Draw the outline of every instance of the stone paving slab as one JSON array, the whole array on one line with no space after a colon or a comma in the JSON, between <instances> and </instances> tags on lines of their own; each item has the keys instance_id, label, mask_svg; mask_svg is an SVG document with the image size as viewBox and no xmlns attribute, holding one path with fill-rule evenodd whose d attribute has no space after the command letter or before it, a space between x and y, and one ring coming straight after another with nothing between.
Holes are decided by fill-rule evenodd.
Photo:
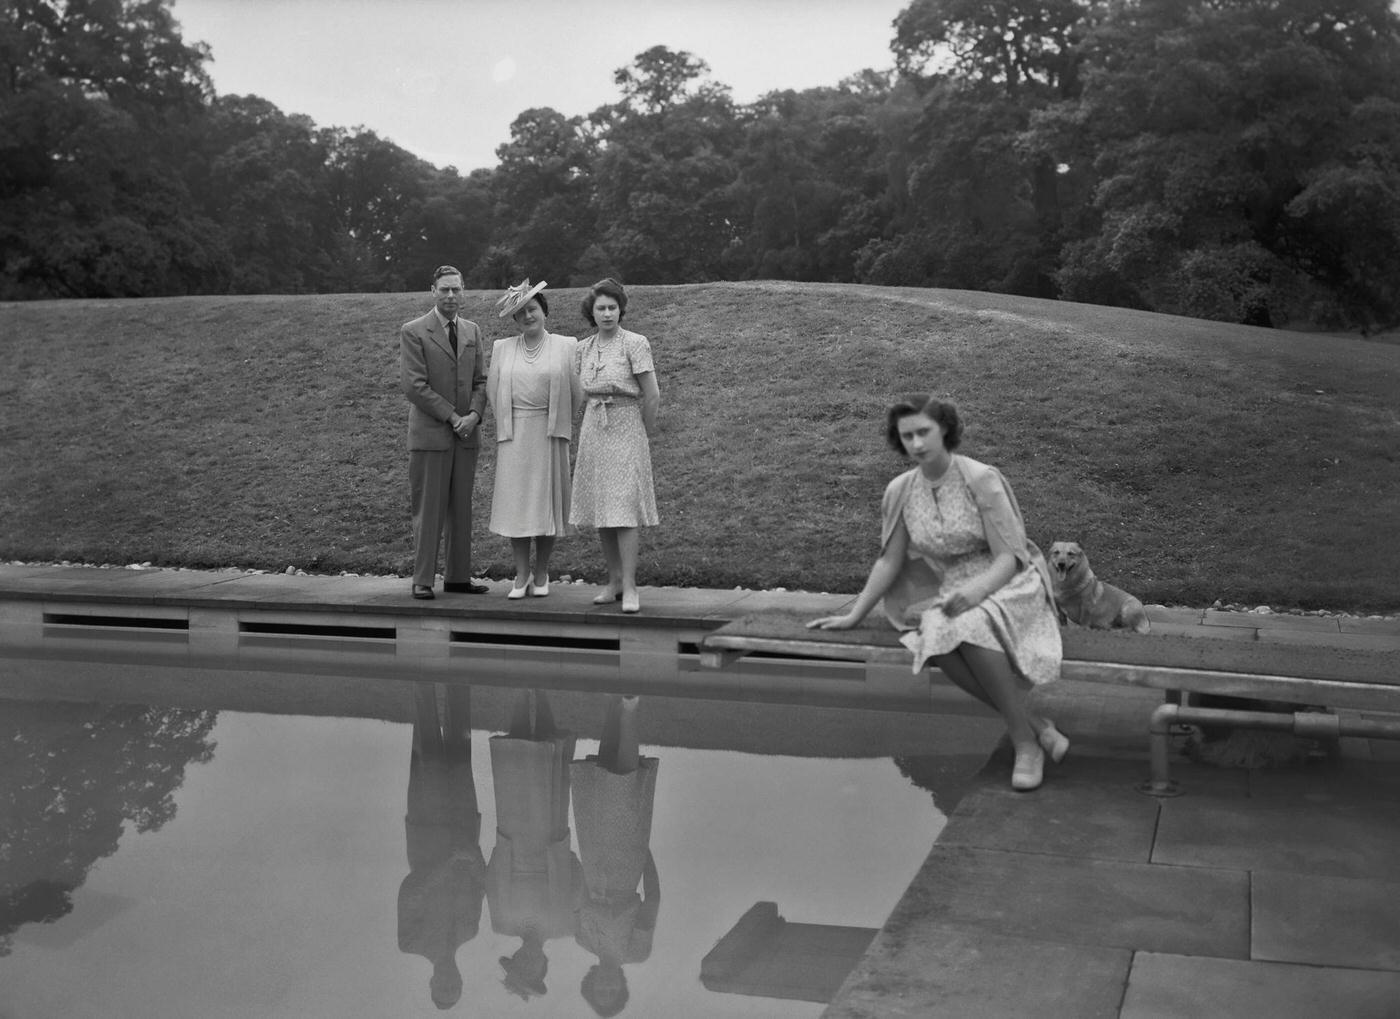
<instances>
[{"instance_id":1,"label":"stone paving slab","mask_svg":"<svg viewBox=\"0 0 1400 1019\"><path fill-rule=\"evenodd\" d=\"M1252 613L1207 609L1204 613L1202 621L1205 626L1228 627L1241 627L1260 630L1271 629L1289 629L1322 632L1341 632L1336 617L1307 616L1288 613Z\"/></svg>"},{"instance_id":2,"label":"stone paving slab","mask_svg":"<svg viewBox=\"0 0 1400 1019\"><path fill-rule=\"evenodd\" d=\"M1251 797L1260 801L1272 798L1322 804L1341 801L1360 805L1380 816L1400 816L1400 768L1374 759L1371 753L1361 758L1343 756L1326 761L1293 766L1245 771L1241 769L1217 769L1248 776L1248 792ZM1357 743L1369 743L1384 748L1399 749L1397 741L1375 740L1356 740Z\"/></svg>"},{"instance_id":3,"label":"stone paving slab","mask_svg":"<svg viewBox=\"0 0 1400 1019\"><path fill-rule=\"evenodd\" d=\"M1348 617L1340 617L1339 626L1343 633L1355 633L1387 635L1400 639L1400 617L1388 618Z\"/></svg>"},{"instance_id":4,"label":"stone paving slab","mask_svg":"<svg viewBox=\"0 0 1400 1019\"><path fill-rule=\"evenodd\" d=\"M1351 879L1256 870L1252 876L1253 917L1252 956L1258 960L1400 972L1400 882ZM1400 998L1396 998L1396 1011L1400 1015Z\"/></svg>"},{"instance_id":5,"label":"stone paving slab","mask_svg":"<svg viewBox=\"0 0 1400 1019\"><path fill-rule=\"evenodd\" d=\"M1145 605L1144 610L1154 628L1161 624L1178 625L1201 625L1205 610L1197 608L1175 607L1170 607L1159 605Z\"/></svg>"},{"instance_id":6,"label":"stone paving slab","mask_svg":"<svg viewBox=\"0 0 1400 1019\"><path fill-rule=\"evenodd\" d=\"M937 844L886 926L937 938L945 929L1058 943L1240 958L1249 955L1248 876L1244 871L1128 863Z\"/></svg>"},{"instance_id":7,"label":"stone paving slab","mask_svg":"<svg viewBox=\"0 0 1400 1019\"><path fill-rule=\"evenodd\" d=\"M1381 633L1334 633L1324 634L1308 631L1277 628L1257 631L1259 643L1263 645L1274 644L1341 649L1360 651L1385 651L1395 647L1396 637Z\"/></svg>"},{"instance_id":8,"label":"stone paving slab","mask_svg":"<svg viewBox=\"0 0 1400 1019\"><path fill-rule=\"evenodd\" d=\"M1152 856L1152 862L1189 867L1257 869L1304 874L1400 881L1400 812L1376 808L1376 804L1352 800L1319 803L1294 799L1240 800L1192 795L1188 786L1186 796L1164 800L1157 837Z\"/></svg>"},{"instance_id":9,"label":"stone paving slab","mask_svg":"<svg viewBox=\"0 0 1400 1019\"><path fill-rule=\"evenodd\" d=\"M1047 765L1049 772L1046 782L1034 796L1026 796L1000 784L988 783L950 818L939 838L939 845L1073 856L1088 859L1148 863L1158 819L1159 802L1122 782L1122 761L1071 754L1060 765ZM1000 777L1009 773L1012 761L1009 746L1003 744L986 770Z\"/></svg>"},{"instance_id":10,"label":"stone paving slab","mask_svg":"<svg viewBox=\"0 0 1400 1019\"><path fill-rule=\"evenodd\" d=\"M1256 643L1258 639L1258 630L1254 628L1206 626L1197 621L1193 623L1153 623L1150 637L1184 637L1234 641L1244 643Z\"/></svg>"},{"instance_id":11,"label":"stone paving slab","mask_svg":"<svg viewBox=\"0 0 1400 1019\"><path fill-rule=\"evenodd\" d=\"M1227 1017L1231 1019L1315 1019L1332 1016L1338 1019L1395 1019L1400 998L1400 974L1371 971L1193 957L1145 952L1135 955L1121 1012L1122 1019L1195 1019L1199 1017Z\"/></svg>"},{"instance_id":12,"label":"stone paving slab","mask_svg":"<svg viewBox=\"0 0 1400 1019\"><path fill-rule=\"evenodd\" d=\"M882 933L846 985L848 989L824 1014L824 1019L968 1019L972 1017L1064 1017L1068 1019L1111 1019L1117 1015L1132 956L1126 949L1059 944L946 929L931 936L906 938Z\"/></svg>"}]
</instances>

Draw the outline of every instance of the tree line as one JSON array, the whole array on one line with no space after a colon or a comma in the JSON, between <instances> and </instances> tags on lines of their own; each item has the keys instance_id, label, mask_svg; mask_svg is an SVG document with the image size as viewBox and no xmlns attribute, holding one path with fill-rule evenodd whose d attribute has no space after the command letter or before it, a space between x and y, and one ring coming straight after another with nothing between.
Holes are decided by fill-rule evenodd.
<instances>
[{"instance_id":1,"label":"tree line","mask_svg":"<svg viewBox=\"0 0 1400 1019\"><path fill-rule=\"evenodd\" d=\"M437 168L371 131L322 126L255 96L217 96L205 71L208 47L183 41L167 0L10 0L0 18L0 298L416 290L444 258L462 265L471 287L500 288L524 274L579 285L611 273L635 284L764 278L961 288L1109 304L1254 324L1302 323L1373 330L1400 325L1400 19L1387 0L914 0L894 19L891 68L865 71L828 87L776 91L741 105L694 54L653 46L615 73L618 99L583 116L540 107L519 113L492 169Z\"/></svg>"}]
</instances>

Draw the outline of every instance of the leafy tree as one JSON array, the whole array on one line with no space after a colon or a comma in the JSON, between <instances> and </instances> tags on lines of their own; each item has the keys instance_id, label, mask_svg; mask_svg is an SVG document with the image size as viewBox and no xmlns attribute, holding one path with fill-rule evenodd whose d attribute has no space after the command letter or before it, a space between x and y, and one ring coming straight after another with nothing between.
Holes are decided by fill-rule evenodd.
<instances>
[{"instance_id":1,"label":"leafy tree","mask_svg":"<svg viewBox=\"0 0 1400 1019\"><path fill-rule=\"evenodd\" d=\"M1061 177L1051 152L1022 144L1021 136L1034 114L1079 92L1082 38L1100 14L1101 4L1092 0L994 0L916 0L896 18L894 48L897 65L919 93L923 108L907 136L909 167L905 183L912 217L894 239L863 253L863 277L876 282L916 282L1054 296L1053 275L1063 239Z\"/></svg>"},{"instance_id":2,"label":"leafy tree","mask_svg":"<svg viewBox=\"0 0 1400 1019\"><path fill-rule=\"evenodd\" d=\"M401 225L404 237L402 253L396 266L398 286L412 291L424 287L435 265L449 262L471 274L471 268L479 263L491 245L495 232L493 185L495 170L478 169L463 177L450 167L430 177L423 201L410 211Z\"/></svg>"},{"instance_id":3,"label":"leafy tree","mask_svg":"<svg viewBox=\"0 0 1400 1019\"><path fill-rule=\"evenodd\" d=\"M12 935L26 923L55 921L72 910L70 893L81 885L93 864L114 852L128 823L141 832L157 830L175 817L174 791L181 785L187 764L209 762L215 748L210 736L217 714L209 711L47 702L7 702L0 727L0 924L0 957L10 954Z\"/></svg>"},{"instance_id":4,"label":"leafy tree","mask_svg":"<svg viewBox=\"0 0 1400 1019\"><path fill-rule=\"evenodd\" d=\"M896 17L893 47L898 69L906 75L921 76L934 67L964 81L996 84L1010 96L1026 89L1068 96L1078 91L1079 44L1102 4L1096 0L915 0Z\"/></svg>"},{"instance_id":5,"label":"leafy tree","mask_svg":"<svg viewBox=\"0 0 1400 1019\"><path fill-rule=\"evenodd\" d=\"M656 46L639 55L631 66L616 71L614 80L624 89L622 102L594 112L590 120L598 129L601 152L596 164L595 187L602 245L630 283L709 280L721 276L726 252L736 238L730 189L739 174L733 157L742 133L728 87L698 80L709 71L707 65L687 53Z\"/></svg>"},{"instance_id":6,"label":"leafy tree","mask_svg":"<svg viewBox=\"0 0 1400 1019\"><path fill-rule=\"evenodd\" d=\"M236 293L303 292L344 288L347 248L343 227L330 200L328 166L332 139L318 131L310 117L283 114L274 104L255 96L220 97L213 105L206 152L207 170L200 181L199 198L206 215L222 225L234 266L229 290Z\"/></svg>"},{"instance_id":7,"label":"leafy tree","mask_svg":"<svg viewBox=\"0 0 1400 1019\"><path fill-rule=\"evenodd\" d=\"M195 213L183 180L170 160L209 88L202 66L208 51L182 42L165 0L15 0L0 10L0 275L0 297L128 295L142 293L179 293L219 284L227 270L218 230Z\"/></svg>"},{"instance_id":8,"label":"leafy tree","mask_svg":"<svg viewBox=\"0 0 1400 1019\"><path fill-rule=\"evenodd\" d=\"M499 199L495 215L499 228L497 242L509 248L531 278L567 281L575 272L579 259L596 234L596 220L593 205L593 166L598 146L581 117L567 118L550 108L535 108L521 113L511 125L511 141L497 148L500 164L493 177Z\"/></svg>"},{"instance_id":9,"label":"leafy tree","mask_svg":"<svg viewBox=\"0 0 1400 1019\"><path fill-rule=\"evenodd\" d=\"M1081 238L1068 245L1059 278L1066 297L1137 304L1154 309L1262 324L1299 317L1372 327L1400 322L1400 221L1395 199L1400 189L1400 20L1383 0L1253 0L1229 4L1144 0L1115 6L1087 44L1083 97L1041 118L1030 133L1036 143L1058 145L1064 161L1091 170L1094 180L1092 215Z\"/></svg>"},{"instance_id":10,"label":"leafy tree","mask_svg":"<svg viewBox=\"0 0 1400 1019\"><path fill-rule=\"evenodd\" d=\"M727 266L735 275L814 280L853 280L855 253L885 219L886 162L890 146L879 130L876 114L888 95L889 81L872 73L850 78L837 87L770 93L743 111L744 137L738 157L739 177L733 188L740 242L732 247Z\"/></svg>"}]
</instances>

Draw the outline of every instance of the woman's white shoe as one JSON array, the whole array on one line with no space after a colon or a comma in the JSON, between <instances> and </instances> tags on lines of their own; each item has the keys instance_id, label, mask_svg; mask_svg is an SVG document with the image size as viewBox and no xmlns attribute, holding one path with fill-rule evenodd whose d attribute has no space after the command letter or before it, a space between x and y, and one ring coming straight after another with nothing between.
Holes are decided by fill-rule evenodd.
<instances>
[{"instance_id":1,"label":"woman's white shoe","mask_svg":"<svg viewBox=\"0 0 1400 1019\"><path fill-rule=\"evenodd\" d=\"M1052 722L1047 721L1038 734L1038 742L1053 763L1058 763L1062 761L1070 749L1070 741L1055 726Z\"/></svg>"},{"instance_id":2,"label":"woman's white shoe","mask_svg":"<svg viewBox=\"0 0 1400 1019\"><path fill-rule=\"evenodd\" d=\"M1016 791L1030 791L1039 787L1043 779L1044 752L1038 744L1016 749L1011 785Z\"/></svg>"},{"instance_id":3,"label":"woman's white shoe","mask_svg":"<svg viewBox=\"0 0 1400 1019\"><path fill-rule=\"evenodd\" d=\"M531 592L533 587L532 582L527 580L523 587L516 587L513 585L511 590L506 597L511 600L518 600L527 597Z\"/></svg>"}]
</instances>

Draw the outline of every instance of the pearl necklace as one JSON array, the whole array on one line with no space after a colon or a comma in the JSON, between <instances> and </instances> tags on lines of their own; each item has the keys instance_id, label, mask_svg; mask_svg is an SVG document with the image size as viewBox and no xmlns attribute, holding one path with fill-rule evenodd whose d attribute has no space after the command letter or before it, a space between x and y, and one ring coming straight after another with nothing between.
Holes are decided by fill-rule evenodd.
<instances>
[{"instance_id":1,"label":"pearl necklace","mask_svg":"<svg viewBox=\"0 0 1400 1019\"><path fill-rule=\"evenodd\" d=\"M532 364L538 361L544 344L544 338L542 335L539 342L535 344L533 348L526 342L522 333L521 339L520 350L522 359L527 363Z\"/></svg>"}]
</instances>

